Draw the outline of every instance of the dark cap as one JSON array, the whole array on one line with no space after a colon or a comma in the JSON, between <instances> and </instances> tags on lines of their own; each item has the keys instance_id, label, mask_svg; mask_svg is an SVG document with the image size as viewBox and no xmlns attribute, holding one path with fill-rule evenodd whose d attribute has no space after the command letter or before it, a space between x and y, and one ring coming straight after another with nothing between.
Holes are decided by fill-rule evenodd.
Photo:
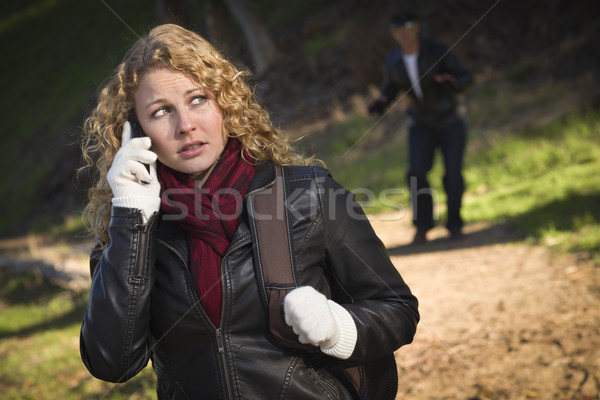
<instances>
[{"instance_id":1,"label":"dark cap","mask_svg":"<svg viewBox=\"0 0 600 400\"><path fill-rule=\"evenodd\" d=\"M409 22L415 22L419 20L417 14L411 11L398 11L393 14L390 18L390 25L395 28L403 25Z\"/></svg>"}]
</instances>

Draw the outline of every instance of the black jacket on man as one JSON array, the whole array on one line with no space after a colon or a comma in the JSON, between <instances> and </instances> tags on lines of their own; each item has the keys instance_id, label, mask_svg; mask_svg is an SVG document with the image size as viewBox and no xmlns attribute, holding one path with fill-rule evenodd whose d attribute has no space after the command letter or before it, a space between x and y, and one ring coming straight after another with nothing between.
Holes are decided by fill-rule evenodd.
<instances>
[{"instance_id":1,"label":"black jacket on man","mask_svg":"<svg viewBox=\"0 0 600 400\"><path fill-rule=\"evenodd\" d=\"M143 369L151 358L158 378L157 390L159 399L350 399L349 392L327 369L313 367L310 351L289 349L276 345L268 329L264 294L256 270L261 267L253 247L257 235L247 213L252 198L273 185L275 175L273 163L258 164L245 199L239 226L221 265L223 296L221 326L215 327L202 309L189 273L187 244L184 232L176 223L156 213L145 226L139 210L114 207L110 227L111 242L102 250L98 249L92 254L91 265L93 276L89 303L81 330L81 352L83 361L92 374L100 379L115 382L126 381ZM324 169L315 167L284 167L284 181L289 203L287 207L295 259L295 273L299 286L310 285L348 310L357 326L358 338L353 354L345 361L333 359L329 361L351 365L377 359L412 341L418 320L417 301L391 262L384 246L375 234L362 211L351 195L328 176Z\"/></svg>"},{"instance_id":2,"label":"black jacket on man","mask_svg":"<svg viewBox=\"0 0 600 400\"><path fill-rule=\"evenodd\" d=\"M419 99L414 91L404 63L402 49L398 46L386 56L384 67L384 77L381 89L382 96L387 98L387 106L391 103L400 91L406 91L414 103L408 111L416 122L434 126L442 126L455 120L457 103L455 95L472 83L472 77L456 55L443 43L420 35L420 46L418 56L419 83L423 93L423 98ZM445 73L453 75L459 85L455 87L449 83L440 84L433 79L435 75Z\"/></svg>"}]
</instances>

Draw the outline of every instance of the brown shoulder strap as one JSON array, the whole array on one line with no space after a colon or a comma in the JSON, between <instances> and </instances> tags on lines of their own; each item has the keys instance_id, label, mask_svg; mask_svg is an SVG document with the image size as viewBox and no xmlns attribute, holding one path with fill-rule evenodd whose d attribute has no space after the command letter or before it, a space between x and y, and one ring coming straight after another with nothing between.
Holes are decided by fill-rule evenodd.
<instances>
[{"instance_id":1,"label":"brown shoulder strap","mask_svg":"<svg viewBox=\"0 0 600 400\"><path fill-rule=\"evenodd\" d=\"M274 186L270 190L266 190L254 196L254 214L258 239L259 256L262 268L265 284L274 285L295 285L293 274L287 219L287 213L285 207L285 197L282 167L276 165L276 177Z\"/></svg>"},{"instance_id":2,"label":"brown shoulder strap","mask_svg":"<svg viewBox=\"0 0 600 400\"><path fill-rule=\"evenodd\" d=\"M293 264L291 245L288 229L287 210L285 206L285 186L283 176L284 172L281 166L276 166L276 177L274 186L253 196L253 210L258 242L258 256L268 303L269 324L271 332L280 344L289 347L306 349L312 347L299 343L297 336L285 322L283 306L284 296L296 287Z\"/></svg>"}]
</instances>

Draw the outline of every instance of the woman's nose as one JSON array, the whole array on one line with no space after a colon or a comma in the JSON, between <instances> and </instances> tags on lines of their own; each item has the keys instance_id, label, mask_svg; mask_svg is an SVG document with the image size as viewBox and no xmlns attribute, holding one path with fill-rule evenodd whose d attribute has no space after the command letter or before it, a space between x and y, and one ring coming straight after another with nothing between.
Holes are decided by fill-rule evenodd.
<instances>
[{"instance_id":1,"label":"woman's nose","mask_svg":"<svg viewBox=\"0 0 600 400\"><path fill-rule=\"evenodd\" d=\"M177 134L187 134L193 131L195 128L192 116L189 111L185 110L178 112L178 117Z\"/></svg>"}]
</instances>

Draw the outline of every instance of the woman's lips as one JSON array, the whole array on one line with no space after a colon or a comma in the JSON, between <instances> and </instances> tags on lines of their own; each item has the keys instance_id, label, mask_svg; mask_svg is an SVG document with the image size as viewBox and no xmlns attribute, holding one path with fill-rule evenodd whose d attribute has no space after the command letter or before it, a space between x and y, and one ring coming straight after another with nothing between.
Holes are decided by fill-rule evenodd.
<instances>
[{"instance_id":1,"label":"woman's lips","mask_svg":"<svg viewBox=\"0 0 600 400\"><path fill-rule=\"evenodd\" d=\"M203 152L206 145L206 143L197 141L199 142L195 142L188 144L184 145L178 152L179 155L184 158L192 158L198 155Z\"/></svg>"}]
</instances>

